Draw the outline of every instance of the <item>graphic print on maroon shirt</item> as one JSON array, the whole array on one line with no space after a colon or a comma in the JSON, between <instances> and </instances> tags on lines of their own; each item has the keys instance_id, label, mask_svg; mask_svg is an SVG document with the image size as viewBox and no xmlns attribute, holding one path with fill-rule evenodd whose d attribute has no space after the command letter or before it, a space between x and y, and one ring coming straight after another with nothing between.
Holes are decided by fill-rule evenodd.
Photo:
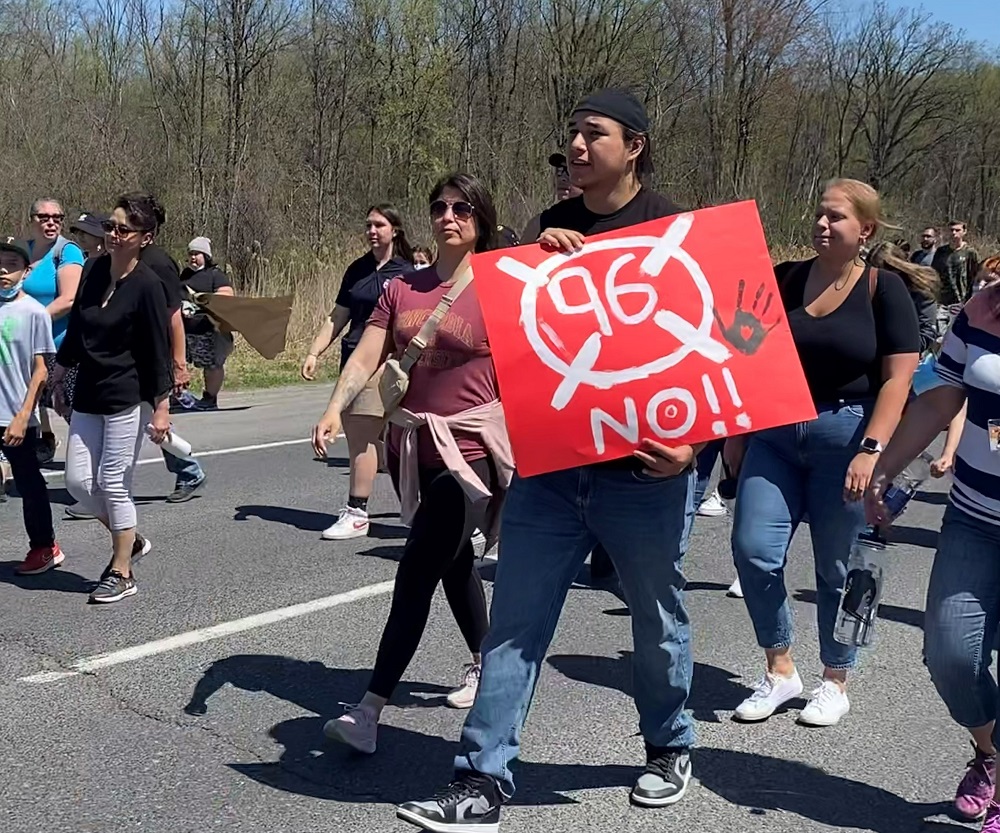
<instances>
[{"instance_id":1,"label":"graphic print on maroon shirt","mask_svg":"<svg viewBox=\"0 0 1000 833\"><path fill-rule=\"evenodd\" d=\"M410 373L410 384L403 406L414 413L430 413L449 416L498 399L499 393L488 339L473 281L453 304ZM450 287L442 285L435 269L431 267L393 280L383 294L369 321L371 325L388 330L393 341L392 352L399 356L419 331ZM466 460L482 459L488 453L479 438L455 432L456 441ZM420 464L438 468L443 465L425 428L421 430L418 440ZM388 444L390 453L398 454L401 429L393 425Z\"/></svg>"}]
</instances>

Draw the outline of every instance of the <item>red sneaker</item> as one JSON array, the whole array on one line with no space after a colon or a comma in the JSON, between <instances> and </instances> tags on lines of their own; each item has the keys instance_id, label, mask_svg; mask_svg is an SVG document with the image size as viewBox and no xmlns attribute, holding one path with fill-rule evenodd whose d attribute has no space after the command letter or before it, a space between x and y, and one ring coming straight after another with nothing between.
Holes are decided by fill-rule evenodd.
<instances>
[{"instance_id":1,"label":"red sneaker","mask_svg":"<svg viewBox=\"0 0 1000 833\"><path fill-rule=\"evenodd\" d=\"M30 550L25 560L16 567L15 572L19 575L35 575L40 574L61 564L65 557L57 542L52 547L34 548Z\"/></svg>"}]
</instances>

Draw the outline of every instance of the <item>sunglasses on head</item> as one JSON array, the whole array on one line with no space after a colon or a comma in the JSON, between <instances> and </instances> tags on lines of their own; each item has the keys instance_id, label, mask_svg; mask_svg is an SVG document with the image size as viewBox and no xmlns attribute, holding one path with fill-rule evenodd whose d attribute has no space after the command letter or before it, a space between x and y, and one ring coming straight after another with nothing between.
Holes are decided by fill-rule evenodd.
<instances>
[{"instance_id":1,"label":"sunglasses on head","mask_svg":"<svg viewBox=\"0 0 1000 833\"><path fill-rule=\"evenodd\" d=\"M66 215L62 214L36 213L34 216L38 221L43 223L52 221L61 223L64 219Z\"/></svg>"},{"instance_id":2,"label":"sunglasses on head","mask_svg":"<svg viewBox=\"0 0 1000 833\"><path fill-rule=\"evenodd\" d=\"M115 234L120 237L123 237L136 232L142 232L143 230L130 227L125 225L119 224L112 220L105 220L101 222L101 229L107 234Z\"/></svg>"},{"instance_id":3,"label":"sunglasses on head","mask_svg":"<svg viewBox=\"0 0 1000 833\"><path fill-rule=\"evenodd\" d=\"M466 201L460 201L448 202L442 199L434 200L430 205L430 214L433 219L440 219L444 217L450 207L455 218L459 220L468 220L474 216L475 209L473 205Z\"/></svg>"}]
</instances>

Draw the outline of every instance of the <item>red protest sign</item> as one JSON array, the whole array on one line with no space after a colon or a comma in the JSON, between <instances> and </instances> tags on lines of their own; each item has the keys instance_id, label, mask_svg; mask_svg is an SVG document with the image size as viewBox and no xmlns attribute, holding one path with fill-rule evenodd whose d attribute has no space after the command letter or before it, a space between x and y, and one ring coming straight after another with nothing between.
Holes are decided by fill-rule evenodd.
<instances>
[{"instance_id":1,"label":"red protest sign","mask_svg":"<svg viewBox=\"0 0 1000 833\"><path fill-rule=\"evenodd\" d=\"M630 455L646 437L672 446L812 419L816 416L783 310L755 203L743 202L674 216L589 238L581 252L570 255L548 252L534 244L474 256L475 285L487 327L518 472L527 476Z\"/></svg>"}]
</instances>

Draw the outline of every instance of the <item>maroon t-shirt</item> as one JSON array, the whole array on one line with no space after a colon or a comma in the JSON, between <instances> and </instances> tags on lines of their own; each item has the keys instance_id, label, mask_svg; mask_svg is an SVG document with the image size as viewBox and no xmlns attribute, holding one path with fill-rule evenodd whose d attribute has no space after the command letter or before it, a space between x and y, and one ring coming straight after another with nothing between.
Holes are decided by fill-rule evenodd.
<instances>
[{"instance_id":1,"label":"maroon t-shirt","mask_svg":"<svg viewBox=\"0 0 1000 833\"><path fill-rule=\"evenodd\" d=\"M447 416L499 399L496 375L486 330L473 281L462 293L445 316L410 373L410 384L402 406L415 413L431 413ZM399 356L428 318L450 287L442 285L434 266L392 280L382 295L369 321L371 325L388 330L393 343L392 352ZM471 461L488 456L480 437L454 431L456 441L465 459ZM424 466L439 467L444 465L425 427L418 436L419 462ZM391 426L387 447L391 454L398 454L402 428Z\"/></svg>"}]
</instances>

